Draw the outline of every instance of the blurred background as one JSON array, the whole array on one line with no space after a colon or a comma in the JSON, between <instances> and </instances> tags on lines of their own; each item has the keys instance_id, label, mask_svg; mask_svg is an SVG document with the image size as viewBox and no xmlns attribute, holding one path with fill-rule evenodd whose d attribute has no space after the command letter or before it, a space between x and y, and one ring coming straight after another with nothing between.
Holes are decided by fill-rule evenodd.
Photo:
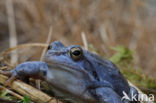
<instances>
[{"instance_id":1,"label":"blurred background","mask_svg":"<svg viewBox=\"0 0 156 103\"><path fill-rule=\"evenodd\" d=\"M103 57L107 58L111 57L115 53L110 48L118 45L122 45L128 48L133 51L134 61L135 66L134 67L135 69L140 68L144 74L156 79L156 45L155 47L156 39L156 0L12 0L11 4L6 0L0 0L0 52L4 51L5 49L9 48L10 28L9 30L11 24L9 22L10 18L15 21L11 23L13 23L14 32L17 36L17 40L18 44L29 43L45 43L48 36L50 25L53 29L51 41L59 40L60 41L67 45L77 44L83 46L83 41L81 35L82 32L84 32L86 37L87 42L89 46L89 50L96 52ZM23 50L18 59L22 61L31 60L39 60L42 50L43 49L36 50L32 50L35 48L29 48Z\"/></svg>"}]
</instances>

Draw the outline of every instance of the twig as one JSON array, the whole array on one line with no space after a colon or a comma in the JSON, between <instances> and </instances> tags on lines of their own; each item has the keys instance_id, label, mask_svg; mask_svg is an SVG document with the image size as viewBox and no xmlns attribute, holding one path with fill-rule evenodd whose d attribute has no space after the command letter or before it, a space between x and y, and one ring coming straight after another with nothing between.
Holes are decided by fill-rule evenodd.
<instances>
[{"instance_id":1,"label":"twig","mask_svg":"<svg viewBox=\"0 0 156 103\"><path fill-rule=\"evenodd\" d=\"M46 39L46 44L49 44L51 40L52 34L52 26L51 26L48 34L47 41ZM40 60L41 61L43 61L43 59L47 49L47 47L44 47Z\"/></svg>"},{"instance_id":2,"label":"twig","mask_svg":"<svg viewBox=\"0 0 156 103\"><path fill-rule=\"evenodd\" d=\"M10 41L9 44L10 42L10 47L13 47L17 45L17 40L16 29L14 17L14 12L12 0L6 0L6 6L8 17L8 21L9 31L10 37ZM17 51L15 51L11 53L11 63L12 65L16 63L17 63L18 59L18 56Z\"/></svg>"},{"instance_id":3,"label":"twig","mask_svg":"<svg viewBox=\"0 0 156 103\"><path fill-rule=\"evenodd\" d=\"M13 82L10 86L10 87L19 93L23 95L25 95L31 98L32 101L39 103L47 103L45 102L50 103L56 103L56 100L52 97L50 97L50 96L35 88L19 80L17 80ZM7 79L8 81L8 77L5 76L0 74L0 83L4 84L6 81Z\"/></svg>"},{"instance_id":4,"label":"twig","mask_svg":"<svg viewBox=\"0 0 156 103\"><path fill-rule=\"evenodd\" d=\"M0 70L3 70L9 68L6 66L4 66L0 68Z\"/></svg>"},{"instance_id":5,"label":"twig","mask_svg":"<svg viewBox=\"0 0 156 103\"><path fill-rule=\"evenodd\" d=\"M86 36L84 32L82 32L81 35L83 42L84 47L87 51L88 49L88 44L86 38Z\"/></svg>"}]
</instances>

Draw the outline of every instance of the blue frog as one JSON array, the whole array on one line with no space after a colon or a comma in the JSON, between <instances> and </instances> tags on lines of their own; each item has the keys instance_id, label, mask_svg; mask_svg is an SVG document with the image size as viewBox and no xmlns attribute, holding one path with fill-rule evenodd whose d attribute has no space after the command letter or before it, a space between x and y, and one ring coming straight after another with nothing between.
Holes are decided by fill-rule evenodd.
<instances>
[{"instance_id":1,"label":"blue frog","mask_svg":"<svg viewBox=\"0 0 156 103\"><path fill-rule=\"evenodd\" d=\"M110 61L106 59L104 59L97 55L86 50L84 50L78 45L72 45L67 47L62 44L61 42L57 41L55 41L48 46L48 49L46 53L44 58L44 62L36 61L25 62L21 64L20 64L14 69L10 71L1 71L0 73L5 74L7 74L11 76L9 80L5 83L8 85L14 80L17 78L27 81L29 77L30 78L40 79L46 81L52 87L52 91L54 92L56 97L60 98L63 100L69 101L73 103L136 103L128 100L122 100L123 95L124 96L123 92L129 95L130 97L131 93L135 94L138 94L137 90L129 85L127 81L116 66Z\"/></svg>"}]
</instances>

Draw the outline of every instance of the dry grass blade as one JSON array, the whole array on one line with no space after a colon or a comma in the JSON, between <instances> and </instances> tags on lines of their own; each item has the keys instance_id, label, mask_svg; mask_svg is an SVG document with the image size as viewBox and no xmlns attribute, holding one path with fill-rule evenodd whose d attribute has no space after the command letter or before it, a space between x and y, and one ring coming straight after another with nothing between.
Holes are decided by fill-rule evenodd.
<instances>
[{"instance_id":1,"label":"dry grass blade","mask_svg":"<svg viewBox=\"0 0 156 103\"><path fill-rule=\"evenodd\" d=\"M47 47L48 45L49 44L39 43L31 43L29 44L23 44L16 46L12 48L10 48L4 51L0 54L0 56L3 56L8 54L17 49L28 47L34 47L32 46L41 47Z\"/></svg>"},{"instance_id":2,"label":"dry grass blade","mask_svg":"<svg viewBox=\"0 0 156 103\"><path fill-rule=\"evenodd\" d=\"M84 47L87 51L88 49L88 45L85 33L83 32L82 31L81 35L83 42Z\"/></svg>"},{"instance_id":3,"label":"dry grass blade","mask_svg":"<svg viewBox=\"0 0 156 103\"><path fill-rule=\"evenodd\" d=\"M50 28L46 42L48 45L50 43L52 35L52 27L50 27ZM43 61L43 59L47 49L47 48L46 46L43 50L42 54L41 55L40 61ZM39 90L40 88L40 80L36 80L36 86Z\"/></svg>"},{"instance_id":4,"label":"dry grass blade","mask_svg":"<svg viewBox=\"0 0 156 103\"><path fill-rule=\"evenodd\" d=\"M10 42L10 47L13 47L17 45L17 41L16 28L15 24L14 11L13 4L12 0L6 0L6 6L8 17L8 21L9 31L10 37L9 44ZM11 53L11 64L13 64L17 63L18 59L18 56L17 51L15 51Z\"/></svg>"},{"instance_id":5,"label":"dry grass blade","mask_svg":"<svg viewBox=\"0 0 156 103\"><path fill-rule=\"evenodd\" d=\"M49 44L51 40L52 34L52 27L50 27L50 28L46 42L46 44ZM43 61L43 58L47 49L46 46L43 50L40 60L41 61Z\"/></svg>"},{"instance_id":6,"label":"dry grass blade","mask_svg":"<svg viewBox=\"0 0 156 103\"><path fill-rule=\"evenodd\" d=\"M14 81L10 87L19 93L23 95L25 95L31 98L32 101L39 103L56 103L56 100L48 95L44 93L41 91L40 91L37 89L27 84L22 82L23 81L16 80L18 81ZM8 81L8 77L4 76L5 75L0 75L0 83L4 84L7 79Z\"/></svg>"}]
</instances>

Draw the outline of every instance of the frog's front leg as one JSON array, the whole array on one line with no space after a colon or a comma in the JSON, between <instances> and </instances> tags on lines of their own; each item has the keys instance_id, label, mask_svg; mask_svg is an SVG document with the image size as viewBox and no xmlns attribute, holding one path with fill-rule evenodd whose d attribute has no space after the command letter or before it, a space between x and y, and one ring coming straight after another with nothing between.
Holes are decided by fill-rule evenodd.
<instances>
[{"instance_id":1,"label":"frog's front leg","mask_svg":"<svg viewBox=\"0 0 156 103\"><path fill-rule=\"evenodd\" d=\"M96 99L98 103L123 103L121 100L121 98L112 88L108 87L102 87L98 88L94 89L96 90L91 91L93 95Z\"/></svg>"},{"instance_id":2,"label":"frog's front leg","mask_svg":"<svg viewBox=\"0 0 156 103\"><path fill-rule=\"evenodd\" d=\"M0 73L6 75L10 75L11 77L6 81L5 85L8 85L13 81L18 78L22 80L28 80L28 78L40 79L42 79L40 80L45 79L48 69L48 67L46 63L45 62L33 61L31 62L25 62L21 64L20 64L14 69L10 71L0 71Z\"/></svg>"}]
</instances>

